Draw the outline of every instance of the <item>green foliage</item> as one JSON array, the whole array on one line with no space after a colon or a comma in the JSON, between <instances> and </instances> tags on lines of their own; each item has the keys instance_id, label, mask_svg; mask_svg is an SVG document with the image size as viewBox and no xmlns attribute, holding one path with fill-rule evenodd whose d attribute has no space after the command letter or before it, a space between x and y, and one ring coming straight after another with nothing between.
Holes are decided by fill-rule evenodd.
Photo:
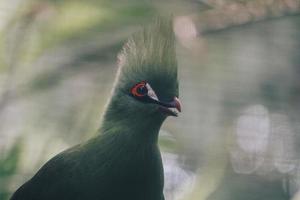
<instances>
[{"instance_id":1,"label":"green foliage","mask_svg":"<svg viewBox=\"0 0 300 200\"><path fill-rule=\"evenodd\" d=\"M16 173L20 160L21 156L21 152L22 146L21 139L18 139L8 152L3 155L0 156L0 198L1 200L6 199L9 197L11 191L9 191L9 185L10 181L9 181Z\"/></svg>"},{"instance_id":2,"label":"green foliage","mask_svg":"<svg viewBox=\"0 0 300 200\"><path fill-rule=\"evenodd\" d=\"M54 4L56 14L49 19L47 26L42 26L41 33L43 49L66 41L75 40L88 37L87 35L95 34L105 30L106 31L118 27L131 24L135 21L139 21L144 20L155 12L149 3L144 2L146 1L138 2L131 0L126 2L122 2L122 6L115 2L97 1L90 0L88 1L82 1L75 0L71 1L65 1Z\"/></svg>"}]
</instances>

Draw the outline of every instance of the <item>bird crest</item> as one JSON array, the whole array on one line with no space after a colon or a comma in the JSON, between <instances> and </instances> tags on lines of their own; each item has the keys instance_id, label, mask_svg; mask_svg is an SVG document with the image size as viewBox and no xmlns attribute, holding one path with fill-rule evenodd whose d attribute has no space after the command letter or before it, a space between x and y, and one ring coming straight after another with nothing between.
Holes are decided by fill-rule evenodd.
<instances>
[{"instance_id":1,"label":"bird crest","mask_svg":"<svg viewBox=\"0 0 300 200\"><path fill-rule=\"evenodd\" d=\"M177 90L177 65L174 40L175 40L172 25L172 21L168 19L157 18L154 23L144 28L135 34L127 41L118 57L118 61L119 69L116 87L127 88L135 83L139 81L146 81L151 83L158 90L168 87Z\"/></svg>"}]
</instances>

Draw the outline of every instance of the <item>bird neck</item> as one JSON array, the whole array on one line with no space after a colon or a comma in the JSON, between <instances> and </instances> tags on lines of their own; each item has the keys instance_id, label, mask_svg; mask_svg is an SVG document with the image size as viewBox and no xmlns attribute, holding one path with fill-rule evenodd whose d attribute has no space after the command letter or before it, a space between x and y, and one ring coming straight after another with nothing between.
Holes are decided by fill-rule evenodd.
<instances>
[{"instance_id":1,"label":"bird neck","mask_svg":"<svg viewBox=\"0 0 300 200\"><path fill-rule=\"evenodd\" d=\"M143 126L139 125L129 126L131 127L125 127L129 124L136 123L136 122L128 120L124 121L111 121L107 119L103 120L103 124L100 129L101 134L107 135L111 135L113 137L115 136L120 138L121 137L125 139L124 142L129 141L133 143L137 143L139 144L144 143L156 145L158 140L159 127L154 127L153 125L149 124L150 125L143 124Z\"/></svg>"},{"instance_id":2,"label":"bird neck","mask_svg":"<svg viewBox=\"0 0 300 200\"><path fill-rule=\"evenodd\" d=\"M156 145L158 140L158 134L161 126L165 118L158 116L152 115L154 116L145 116L141 113L120 112L120 109L115 109L116 107L114 103L110 103L103 118L102 124L100 128L100 133L107 135L124 137L125 140L128 139L133 142L140 143L152 144ZM124 110L128 109L125 106Z\"/></svg>"}]
</instances>

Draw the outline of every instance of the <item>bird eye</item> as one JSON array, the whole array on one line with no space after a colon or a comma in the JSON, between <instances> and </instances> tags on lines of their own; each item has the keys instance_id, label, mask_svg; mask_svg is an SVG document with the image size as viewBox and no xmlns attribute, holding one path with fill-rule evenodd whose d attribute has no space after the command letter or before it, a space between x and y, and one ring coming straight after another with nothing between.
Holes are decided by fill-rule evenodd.
<instances>
[{"instance_id":1,"label":"bird eye","mask_svg":"<svg viewBox=\"0 0 300 200\"><path fill-rule=\"evenodd\" d=\"M134 86L133 86L131 90L131 94L136 97L141 97L145 96L148 92L148 90L146 86L146 82L145 81L141 81L143 82L138 83Z\"/></svg>"}]
</instances>

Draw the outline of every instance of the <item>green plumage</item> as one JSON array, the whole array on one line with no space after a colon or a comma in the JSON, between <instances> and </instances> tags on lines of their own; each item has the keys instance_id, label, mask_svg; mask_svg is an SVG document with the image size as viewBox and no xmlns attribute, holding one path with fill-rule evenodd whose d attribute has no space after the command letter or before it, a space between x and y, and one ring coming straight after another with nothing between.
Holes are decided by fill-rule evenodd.
<instances>
[{"instance_id":1,"label":"green plumage","mask_svg":"<svg viewBox=\"0 0 300 200\"><path fill-rule=\"evenodd\" d=\"M164 21L157 19L152 26L147 27L142 31L136 34L130 39L128 41L124 47L122 52L119 56L119 61L120 65L119 76L117 87L117 89L121 88L126 90L138 81L146 80L150 82L159 97L164 99L172 97L174 94L178 96L177 73L177 65L174 42L174 36L172 28L172 23L169 21Z\"/></svg>"},{"instance_id":2,"label":"green plumage","mask_svg":"<svg viewBox=\"0 0 300 200\"><path fill-rule=\"evenodd\" d=\"M106 110L100 130L99 135L82 144L73 147L59 154L50 160L38 171L36 175L16 191L11 200L128 200L163 200L163 168L160 154L157 144L158 132L166 116L157 110L157 105L140 102L128 95L131 87L136 83L143 80L147 80L155 91L159 99L169 100L178 95L177 66L175 57L174 38L171 22L167 20L157 20L154 24L133 36L127 43L119 57L119 71L113 93Z\"/></svg>"}]
</instances>

